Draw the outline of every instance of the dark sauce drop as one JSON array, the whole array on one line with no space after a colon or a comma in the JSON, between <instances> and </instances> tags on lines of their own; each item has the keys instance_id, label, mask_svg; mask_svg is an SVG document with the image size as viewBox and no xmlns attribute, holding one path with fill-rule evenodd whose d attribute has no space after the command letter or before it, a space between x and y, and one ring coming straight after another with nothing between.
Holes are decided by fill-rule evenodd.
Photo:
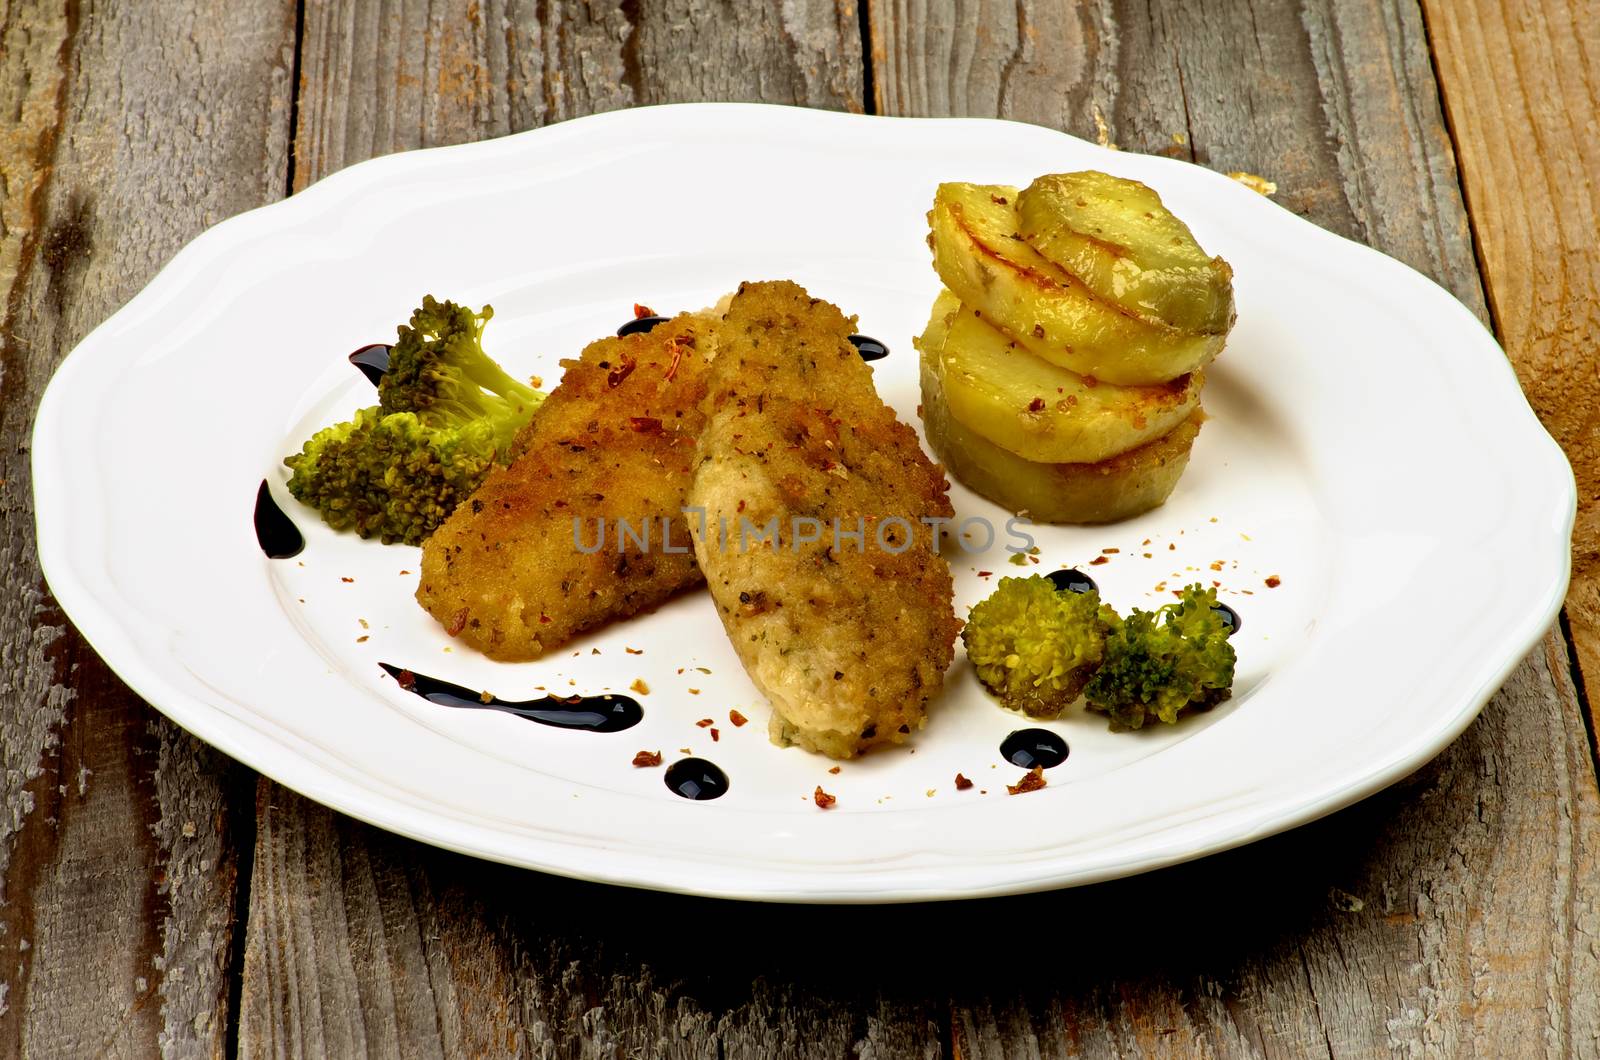
<instances>
[{"instance_id":1,"label":"dark sauce drop","mask_svg":"<svg viewBox=\"0 0 1600 1060\"><path fill-rule=\"evenodd\" d=\"M486 702L480 694L466 687L423 675L386 663L379 663L380 667L397 681L402 688L435 704L457 708L494 710L512 714L542 724L560 728L605 733L622 731L638 724L644 715L641 705L631 697L612 694L562 697L546 696L534 700L515 702L492 697Z\"/></svg>"},{"instance_id":2,"label":"dark sauce drop","mask_svg":"<svg viewBox=\"0 0 1600 1060\"><path fill-rule=\"evenodd\" d=\"M377 386L389 368L391 346L387 344L372 344L360 348L349 355L348 359L367 379L372 385Z\"/></svg>"},{"instance_id":3,"label":"dark sauce drop","mask_svg":"<svg viewBox=\"0 0 1600 1060\"><path fill-rule=\"evenodd\" d=\"M1227 635L1232 636L1241 628L1242 620L1236 611L1228 604L1219 602L1212 607L1213 611L1219 615L1227 629Z\"/></svg>"},{"instance_id":4,"label":"dark sauce drop","mask_svg":"<svg viewBox=\"0 0 1600 1060\"><path fill-rule=\"evenodd\" d=\"M616 334L620 337L638 333L647 333L659 324L664 322L669 318L662 316L652 315L631 319L617 329Z\"/></svg>"},{"instance_id":5,"label":"dark sauce drop","mask_svg":"<svg viewBox=\"0 0 1600 1060\"><path fill-rule=\"evenodd\" d=\"M1069 747L1063 738L1053 731L1040 728L1030 728L1011 732L1000 745L1001 755L1012 764L1024 769L1031 769L1035 767L1051 768L1064 762L1069 754Z\"/></svg>"},{"instance_id":6,"label":"dark sauce drop","mask_svg":"<svg viewBox=\"0 0 1600 1060\"><path fill-rule=\"evenodd\" d=\"M682 759L672 764L666 771L664 779L669 789L683 798L700 801L718 798L727 792L729 785L728 777L717 765L703 759L690 757Z\"/></svg>"},{"instance_id":7,"label":"dark sauce drop","mask_svg":"<svg viewBox=\"0 0 1600 1060\"><path fill-rule=\"evenodd\" d=\"M267 482L264 478L259 487L254 510L254 526L259 546L268 557L274 559L292 558L304 549L304 538L294 523L280 507L272 496Z\"/></svg>"},{"instance_id":8,"label":"dark sauce drop","mask_svg":"<svg viewBox=\"0 0 1600 1060\"><path fill-rule=\"evenodd\" d=\"M849 341L855 346L863 361L869 362L884 358L889 355L889 349L886 344L867 336L859 334L849 335Z\"/></svg>"},{"instance_id":9,"label":"dark sauce drop","mask_svg":"<svg viewBox=\"0 0 1600 1060\"><path fill-rule=\"evenodd\" d=\"M1081 593L1097 591L1097 584L1090 576L1076 569L1062 569L1051 572L1047 577L1058 591Z\"/></svg>"}]
</instances>

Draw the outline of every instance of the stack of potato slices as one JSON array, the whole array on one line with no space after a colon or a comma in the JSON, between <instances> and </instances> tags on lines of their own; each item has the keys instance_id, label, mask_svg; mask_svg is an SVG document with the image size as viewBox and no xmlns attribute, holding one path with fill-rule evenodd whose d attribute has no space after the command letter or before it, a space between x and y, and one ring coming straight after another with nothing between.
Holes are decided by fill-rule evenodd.
<instances>
[{"instance_id":1,"label":"stack of potato slices","mask_svg":"<svg viewBox=\"0 0 1600 1060\"><path fill-rule=\"evenodd\" d=\"M951 473L973 490L1038 522L1099 523L1131 517L1164 503L1182 474L1201 423L1200 395L1204 369L1222 348L1235 317L1229 265L1202 250L1187 227L1164 207L1155 191L1137 182L1091 171L1043 176L1027 188L959 183L941 184L929 216L935 269L945 284L918 347L921 353L922 413L929 443Z\"/></svg>"}]
</instances>

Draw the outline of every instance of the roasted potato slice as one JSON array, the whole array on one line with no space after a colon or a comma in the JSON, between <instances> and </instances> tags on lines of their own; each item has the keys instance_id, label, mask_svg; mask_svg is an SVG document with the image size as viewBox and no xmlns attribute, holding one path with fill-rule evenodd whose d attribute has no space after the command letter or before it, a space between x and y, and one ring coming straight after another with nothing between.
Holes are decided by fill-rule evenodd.
<instances>
[{"instance_id":1,"label":"roasted potato slice","mask_svg":"<svg viewBox=\"0 0 1600 1060\"><path fill-rule=\"evenodd\" d=\"M1042 523L1106 523L1139 515L1164 503L1181 477L1204 416L1198 408L1169 433L1135 449L1098 463L1038 463L1023 459L966 428L950 414L940 375L939 353L949 322L937 312L919 342L922 400L920 410L927 442L948 471L970 489L1009 509Z\"/></svg>"},{"instance_id":2,"label":"roasted potato slice","mask_svg":"<svg viewBox=\"0 0 1600 1060\"><path fill-rule=\"evenodd\" d=\"M1102 461L1168 433L1198 406L1203 373L1196 371L1167 383L1128 386L1094 382L1031 354L988 324L976 310L958 304L941 351L942 379L951 415L972 431L1027 460L1049 463ZM946 292L940 301L954 303L954 296Z\"/></svg>"},{"instance_id":3,"label":"roasted potato slice","mask_svg":"<svg viewBox=\"0 0 1600 1060\"><path fill-rule=\"evenodd\" d=\"M1204 335L1225 335L1234 321L1231 268L1220 258L1207 255L1186 225L1166 208L1157 193L1143 183L1094 171L1042 176L1017 195L1018 232L1035 250L1088 287L1095 295L1147 320Z\"/></svg>"},{"instance_id":4,"label":"roasted potato slice","mask_svg":"<svg viewBox=\"0 0 1600 1060\"><path fill-rule=\"evenodd\" d=\"M1018 190L1009 186L948 183L939 187L930 219L935 268L947 287L970 307L977 310L1031 352L1055 364L1102 382L1129 385L1165 382L1204 367L1222 347L1223 335L1199 335L1143 319L1112 303L1097 298L1090 289L1021 240L1014 201Z\"/></svg>"}]
</instances>

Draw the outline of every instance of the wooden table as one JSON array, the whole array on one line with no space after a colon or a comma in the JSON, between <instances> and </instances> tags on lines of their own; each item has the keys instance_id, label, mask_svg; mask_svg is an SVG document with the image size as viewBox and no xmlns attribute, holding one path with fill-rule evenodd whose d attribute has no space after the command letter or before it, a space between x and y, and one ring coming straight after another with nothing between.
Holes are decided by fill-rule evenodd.
<instances>
[{"instance_id":1,"label":"wooden table","mask_svg":"<svg viewBox=\"0 0 1600 1060\"><path fill-rule=\"evenodd\" d=\"M1586 0L1070 0L1046 1L852 0L0 0L0 560L6 572L0 606L0 1054L33 1056L259 1054L983 1057L1054 1055L1600 1055L1600 799L1584 684L1600 672L1600 359L1600 10ZM59 612L39 574L33 538L28 434L39 394L59 359L203 228L377 153L489 137L616 107L682 100L758 100L888 114L1004 116L1273 180L1279 205L1403 259L1440 281L1498 331L1537 410L1573 458L1582 497L1567 612L1463 737L1408 781L1322 822L1242 850L1129 881L1016 899L888 909L764 907L601 888L467 860L355 824L237 766L178 730L121 685Z\"/></svg>"}]
</instances>

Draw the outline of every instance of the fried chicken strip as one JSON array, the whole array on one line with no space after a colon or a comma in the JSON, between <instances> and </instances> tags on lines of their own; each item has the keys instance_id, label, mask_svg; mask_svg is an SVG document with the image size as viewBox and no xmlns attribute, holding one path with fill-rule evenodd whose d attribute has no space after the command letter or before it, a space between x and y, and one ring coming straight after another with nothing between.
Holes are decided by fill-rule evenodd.
<instances>
[{"instance_id":1,"label":"fried chicken strip","mask_svg":"<svg viewBox=\"0 0 1600 1060\"><path fill-rule=\"evenodd\" d=\"M772 703L771 738L837 758L850 758L877 744L904 742L925 723L928 702L941 688L959 626L952 608L952 579L924 517L951 518L947 479L922 451L915 435L877 396L869 369L848 340L853 322L797 285L785 282L745 283L729 305L708 379L707 423L699 440L689 503L705 515L691 514L696 553L721 619L749 675ZM763 544L769 524L778 532Z\"/></svg>"},{"instance_id":2,"label":"fried chicken strip","mask_svg":"<svg viewBox=\"0 0 1600 1060\"><path fill-rule=\"evenodd\" d=\"M602 339L587 347L579 359L562 361L565 374L518 441L520 454L507 468L493 470L477 491L433 534L424 547L417 601L453 635L497 660L533 659L584 630L643 610L700 581L681 511L690 479L695 442L705 422L700 403L706 391L706 367L717 323L711 314L683 314L645 333ZM619 519L626 519L632 533L619 536Z\"/></svg>"}]
</instances>

